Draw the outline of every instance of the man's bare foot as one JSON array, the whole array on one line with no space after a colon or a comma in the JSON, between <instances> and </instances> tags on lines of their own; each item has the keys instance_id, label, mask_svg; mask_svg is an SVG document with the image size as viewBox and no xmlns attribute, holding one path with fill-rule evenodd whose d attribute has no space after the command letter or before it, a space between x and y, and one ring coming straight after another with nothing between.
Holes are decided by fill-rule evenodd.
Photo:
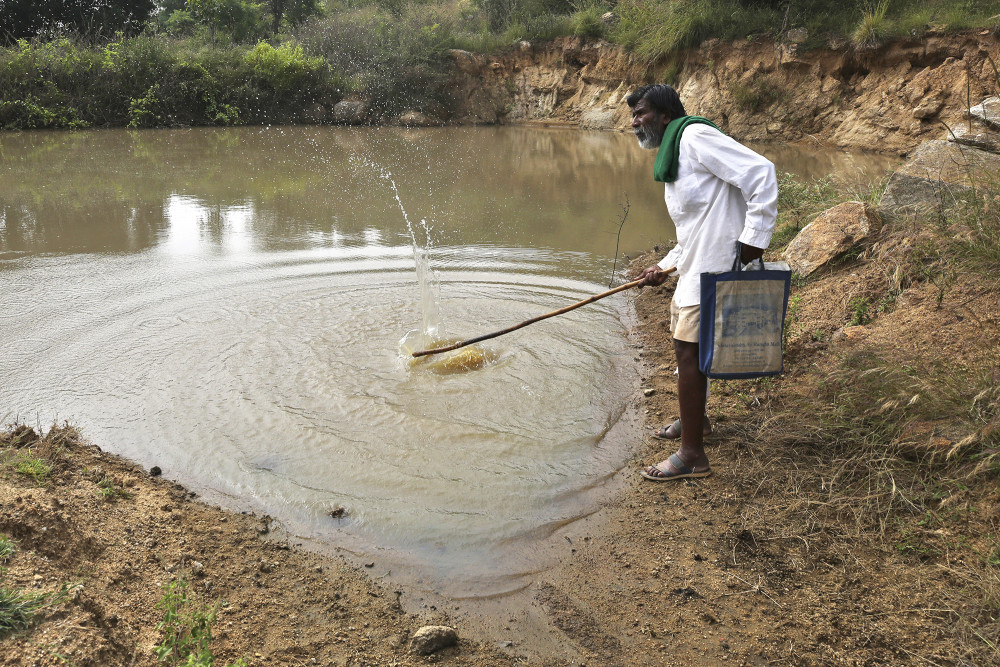
<instances>
[{"instance_id":1,"label":"man's bare foot","mask_svg":"<svg viewBox=\"0 0 1000 667\"><path fill-rule=\"evenodd\" d=\"M654 466L649 466L640 473L644 478L653 481L666 481L689 478L703 478L711 475L711 469L706 459L692 466L686 465L676 452L666 460Z\"/></svg>"},{"instance_id":2,"label":"man's bare foot","mask_svg":"<svg viewBox=\"0 0 1000 667\"><path fill-rule=\"evenodd\" d=\"M653 432L653 437L658 439L675 440L681 438L682 428L681 420L677 419L672 423L661 428ZM713 431L713 429L707 415L704 420L703 429L703 436L708 437Z\"/></svg>"}]
</instances>

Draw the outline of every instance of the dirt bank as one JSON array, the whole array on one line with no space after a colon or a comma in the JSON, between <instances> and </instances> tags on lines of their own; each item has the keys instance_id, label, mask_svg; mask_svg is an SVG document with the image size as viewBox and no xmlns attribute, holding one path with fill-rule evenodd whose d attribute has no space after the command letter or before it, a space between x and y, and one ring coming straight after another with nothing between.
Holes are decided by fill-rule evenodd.
<instances>
[{"instance_id":1,"label":"dirt bank","mask_svg":"<svg viewBox=\"0 0 1000 667\"><path fill-rule=\"evenodd\" d=\"M613 45L567 37L545 45L524 44L508 53L493 56L454 51L457 110L455 121L468 123L517 122L560 123L588 129L627 129L629 120L623 96L639 84L664 81L677 86L689 113L708 116L734 137L749 141L810 141L825 145L904 155L925 140L944 137L945 124L954 125L961 121L961 112L997 88L997 74L989 59L1000 60L1000 36L987 29L945 35L931 34L860 53L840 43L805 52L792 43L776 43L765 39L732 43L712 41L663 63L649 64Z\"/></svg>"}]
</instances>

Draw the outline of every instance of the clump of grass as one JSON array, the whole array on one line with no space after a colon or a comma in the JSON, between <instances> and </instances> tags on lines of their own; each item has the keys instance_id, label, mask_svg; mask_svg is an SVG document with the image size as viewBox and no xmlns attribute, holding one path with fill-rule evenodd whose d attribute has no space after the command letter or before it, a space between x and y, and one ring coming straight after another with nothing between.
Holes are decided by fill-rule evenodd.
<instances>
[{"instance_id":1,"label":"clump of grass","mask_svg":"<svg viewBox=\"0 0 1000 667\"><path fill-rule=\"evenodd\" d=\"M16 544L12 539L5 535L0 534L0 563L6 563L16 552Z\"/></svg>"},{"instance_id":2,"label":"clump of grass","mask_svg":"<svg viewBox=\"0 0 1000 667\"><path fill-rule=\"evenodd\" d=\"M157 606L165 613L163 619L156 627L157 631L163 632L163 640L154 650L160 662L172 666L197 667L210 667L215 664L215 657L210 647L212 639L211 628L216 619L216 608L202 605L187 593L188 582L180 578L166 585L163 597ZM226 667L244 667L247 663L242 659Z\"/></svg>"},{"instance_id":3,"label":"clump of grass","mask_svg":"<svg viewBox=\"0 0 1000 667\"><path fill-rule=\"evenodd\" d=\"M133 498L132 493L115 484L114 480L106 476L96 483L98 487L97 492L99 496L108 501L112 501L120 498L125 499Z\"/></svg>"},{"instance_id":4,"label":"clump of grass","mask_svg":"<svg viewBox=\"0 0 1000 667\"><path fill-rule=\"evenodd\" d=\"M66 601L69 597L71 592L76 586L66 584L62 586L59 590L51 593L28 593L5 586L0 586L0 639L10 634L25 631L33 624L39 612Z\"/></svg>"},{"instance_id":5,"label":"clump of grass","mask_svg":"<svg viewBox=\"0 0 1000 667\"><path fill-rule=\"evenodd\" d=\"M34 456L30 447L18 450L9 450L0 453L0 468L4 468L33 479L37 485L43 486L47 483L53 467L45 460Z\"/></svg>"},{"instance_id":6,"label":"clump of grass","mask_svg":"<svg viewBox=\"0 0 1000 667\"><path fill-rule=\"evenodd\" d=\"M572 30L574 35L585 37L597 38L604 37L607 31L607 27L601 17L608 11L606 6L600 3L591 1L580 5L572 15Z\"/></svg>"},{"instance_id":7,"label":"clump of grass","mask_svg":"<svg viewBox=\"0 0 1000 667\"><path fill-rule=\"evenodd\" d=\"M889 0L880 0L876 2L866 1L862 8L862 19L851 34L851 42L855 49L862 50L877 48L887 36L888 30L886 15L888 10Z\"/></svg>"}]
</instances>

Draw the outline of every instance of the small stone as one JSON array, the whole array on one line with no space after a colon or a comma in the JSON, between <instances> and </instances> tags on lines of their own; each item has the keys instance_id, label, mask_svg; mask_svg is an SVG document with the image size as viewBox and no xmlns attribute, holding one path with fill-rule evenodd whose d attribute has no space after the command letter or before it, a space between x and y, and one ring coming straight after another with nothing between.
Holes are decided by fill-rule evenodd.
<instances>
[{"instance_id":1,"label":"small stone","mask_svg":"<svg viewBox=\"0 0 1000 667\"><path fill-rule=\"evenodd\" d=\"M150 476L155 477L162 475L162 471L160 467L158 466L153 466L150 470L149 472Z\"/></svg>"},{"instance_id":2,"label":"small stone","mask_svg":"<svg viewBox=\"0 0 1000 667\"><path fill-rule=\"evenodd\" d=\"M425 626L416 631L411 640L409 649L411 653L419 655L429 655L442 649L455 645L458 641L458 634L453 628L446 626Z\"/></svg>"},{"instance_id":3,"label":"small stone","mask_svg":"<svg viewBox=\"0 0 1000 667\"><path fill-rule=\"evenodd\" d=\"M646 388L642 391L646 397L653 396L656 392L656 390L652 388Z\"/></svg>"},{"instance_id":4,"label":"small stone","mask_svg":"<svg viewBox=\"0 0 1000 667\"><path fill-rule=\"evenodd\" d=\"M368 568L372 568L375 566L375 562L368 562L370 563L365 563L364 567Z\"/></svg>"},{"instance_id":5,"label":"small stone","mask_svg":"<svg viewBox=\"0 0 1000 667\"><path fill-rule=\"evenodd\" d=\"M786 34L787 39L791 42L796 43L800 43L805 42L808 38L808 30L804 27L790 29Z\"/></svg>"},{"instance_id":6,"label":"small stone","mask_svg":"<svg viewBox=\"0 0 1000 667\"><path fill-rule=\"evenodd\" d=\"M191 561L190 566L192 573L197 576L200 576L204 574L204 566L201 562L197 561Z\"/></svg>"}]
</instances>

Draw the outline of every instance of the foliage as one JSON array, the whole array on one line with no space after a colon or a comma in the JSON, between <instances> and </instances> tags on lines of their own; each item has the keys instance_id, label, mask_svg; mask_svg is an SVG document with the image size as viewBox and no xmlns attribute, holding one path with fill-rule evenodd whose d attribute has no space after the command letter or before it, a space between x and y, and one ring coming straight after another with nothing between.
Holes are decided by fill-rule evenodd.
<instances>
[{"instance_id":1,"label":"foliage","mask_svg":"<svg viewBox=\"0 0 1000 667\"><path fill-rule=\"evenodd\" d=\"M118 32L133 34L140 32L155 9L154 0L5 0L0 3L0 44L11 44L20 39L28 39L47 34L74 32L91 36L111 36Z\"/></svg>"},{"instance_id":2,"label":"foliage","mask_svg":"<svg viewBox=\"0 0 1000 667\"><path fill-rule=\"evenodd\" d=\"M156 627L157 631L163 632L163 641L153 649L159 661L172 666L197 667L210 667L215 664L215 657L210 648L212 639L211 628L216 619L216 610L200 604L188 595L188 582L184 580L176 580L166 585L164 594L157 607L165 613L163 619ZM230 667L244 667L246 662L240 659Z\"/></svg>"},{"instance_id":3,"label":"foliage","mask_svg":"<svg viewBox=\"0 0 1000 667\"><path fill-rule=\"evenodd\" d=\"M338 98L339 81L324 62L306 56L299 45L282 42L274 46L267 44L250 49L238 46L214 47L197 38L179 40L161 35L140 35L133 37L121 36L101 46L63 37L48 41L20 41L13 48L0 49L0 129L65 128L114 125L136 127L187 125L227 125L242 122L290 122L316 97Z\"/></svg>"},{"instance_id":4,"label":"foliage","mask_svg":"<svg viewBox=\"0 0 1000 667\"><path fill-rule=\"evenodd\" d=\"M857 49L871 49L880 45L887 34L887 25L886 16L890 0L880 0L876 3L870 0L866 0L862 8L862 18L860 22L851 34L852 45Z\"/></svg>"},{"instance_id":5,"label":"foliage","mask_svg":"<svg viewBox=\"0 0 1000 667\"><path fill-rule=\"evenodd\" d=\"M16 551L16 545L13 540L6 536L7 535L0 534L0 563L4 563L12 557Z\"/></svg>"},{"instance_id":6,"label":"foliage","mask_svg":"<svg viewBox=\"0 0 1000 667\"><path fill-rule=\"evenodd\" d=\"M395 17L373 7L334 14L307 23L299 33L305 51L312 56L320 56L332 65L347 92L363 93L371 99L371 107L375 116L388 116L409 108L420 109L446 104L450 93L447 85L449 64L444 50L456 47L456 28L463 19L431 7L412 6L401 16Z\"/></svg>"},{"instance_id":7,"label":"foliage","mask_svg":"<svg viewBox=\"0 0 1000 667\"><path fill-rule=\"evenodd\" d=\"M38 613L43 610L61 603L68 599L71 591L76 587L69 585L63 585L59 590L51 593L28 593L5 586L0 586L0 639L10 634L23 631L30 627Z\"/></svg>"},{"instance_id":8,"label":"foliage","mask_svg":"<svg viewBox=\"0 0 1000 667\"><path fill-rule=\"evenodd\" d=\"M573 13L572 18L573 34L579 36L597 38L604 37L606 32L606 27L601 17L608 11L604 4L597 2L586 2Z\"/></svg>"},{"instance_id":9,"label":"foliage","mask_svg":"<svg viewBox=\"0 0 1000 667\"><path fill-rule=\"evenodd\" d=\"M222 32L238 43L259 38L265 25L261 7L258 3L247 0L187 0L187 10L195 21L205 26L210 32L213 42L218 32Z\"/></svg>"},{"instance_id":10,"label":"foliage","mask_svg":"<svg viewBox=\"0 0 1000 667\"><path fill-rule=\"evenodd\" d=\"M271 87L278 95L285 95L297 90L313 88L322 77L326 69L326 62L318 57L306 57L300 45L284 43L275 48L266 42L259 42L254 49L246 54L245 60L252 68L256 76Z\"/></svg>"},{"instance_id":11,"label":"foliage","mask_svg":"<svg viewBox=\"0 0 1000 667\"><path fill-rule=\"evenodd\" d=\"M18 474L29 477L34 480L37 485L42 486L46 484L53 467L43 459L33 456L31 448L24 448L15 450L9 449L0 453L0 468L8 469Z\"/></svg>"}]
</instances>

